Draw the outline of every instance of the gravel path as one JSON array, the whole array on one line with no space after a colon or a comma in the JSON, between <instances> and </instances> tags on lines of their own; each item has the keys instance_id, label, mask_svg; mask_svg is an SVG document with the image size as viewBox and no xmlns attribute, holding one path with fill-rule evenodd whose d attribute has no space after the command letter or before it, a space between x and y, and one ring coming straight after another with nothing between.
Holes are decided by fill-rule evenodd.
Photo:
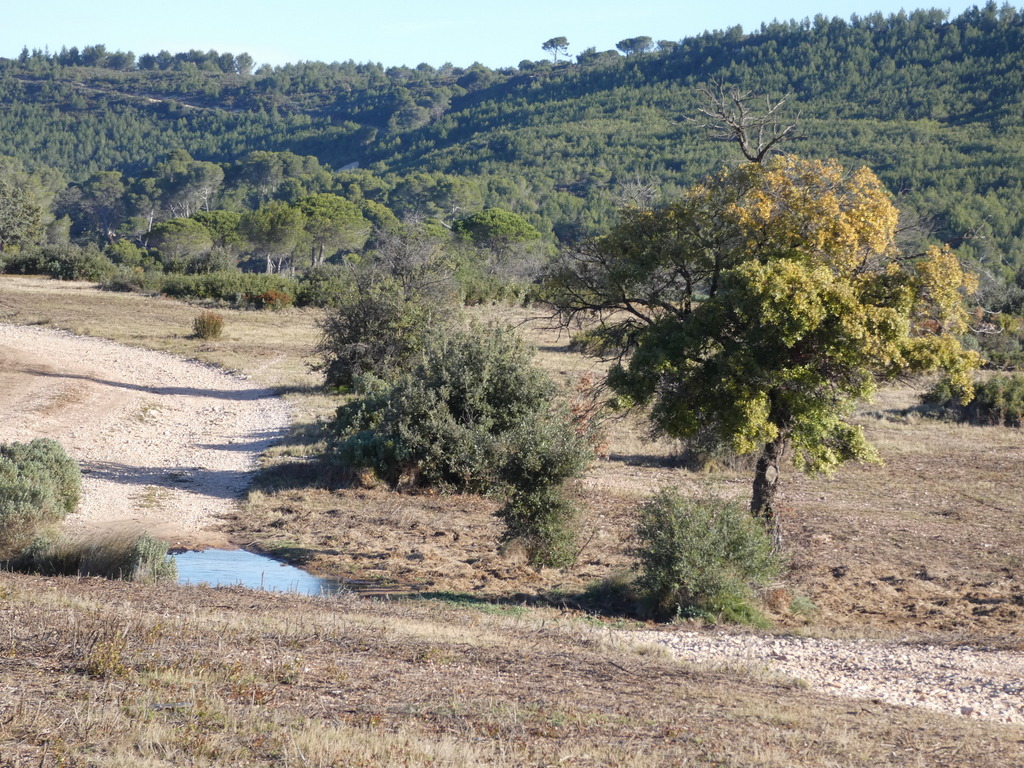
<instances>
[{"instance_id":1,"label":"gravel path","mask_svg":"<svg viewBox=\"0 0 1024 768\"><path fill-rule=\"evenodd\" d=\"M952 714L1010 723L1024 723L1024 654L1007 651L989 651L966 647L948 648L863 640L840 640L724 634L713 632L626 632L636 642L663 646L677 659L715 669L738 670L756 675L802 681L812 691L845 697L906 706L919 706Z\"/></svg>"},{"instance_id":2,"label":"gravel path","mask_svg":"<svg viewBox=\"0 0 1024 768\"><path fill-rule=\"evenodd\" d=\"M39 436L58 439L83 468L83 497L79 511L66 524L71 530L130 531L146 530L179 546L223 544L223 537L211 530L222 516L232 511L239 495L248 485L258 455L282 436L290 421L290 408L281 400L247 379L171 355L40 327L0 325L0 442L25 441Z\"/></svg>"}]
</instances>

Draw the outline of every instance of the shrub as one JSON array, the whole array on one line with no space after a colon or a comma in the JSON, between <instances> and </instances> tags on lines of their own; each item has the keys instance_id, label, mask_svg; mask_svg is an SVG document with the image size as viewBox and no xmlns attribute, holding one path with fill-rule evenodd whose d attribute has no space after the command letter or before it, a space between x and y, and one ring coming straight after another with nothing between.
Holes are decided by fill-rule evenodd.
<instances>
[{"instance_id":1,"label":"shrub","mask_svg":"<svg viewBox=\"0 0 1024 768\"><path fill-rule=\"evenodd\" d=\"M340 407L334 425L337 436L330 449L335 461L348 468L372 468L383 480L505 496L506 503L498 514L507 525L503 541L521 540L535 565L565 565L575 556L572 505L561 496L560 485L585 469L592 455L584 439L574 430L567 408L550 405L556 390L552 381L531 363L531 352L515 334L495 326L447 334L431 341L419 366L389 382L371 380L362 398Z\"/></svg>"},{"instance_id":2,"label":"shrub","mask_svg":"<svg viewBox=\"0 0 1024 768\"><path fill-rule=\"evenodd\" d=\"M972 421L1020 427L1024 418L1024 378L1012 375L998 375L976 384L974 397L967 407L968 413Z\"/></svg>"},{"instance_id":3,"label":"shrub","mask_svg":"<svg viewBox=\"0 0 1024 768\"><path fill-rule=\"evenodd\" d=\"M242 272L238 270L223 270L200 274L169 274L164 276L159 289L164 294L177 298L217 301L240 307L255 305L256 297L271 294L282 306L291 303L298 289L297 281L282 276ZM261 299L260 308L266 303Z\"/></svg>"},{"instance_id":4,"label":"shrub","mask_svg":"<svg viewBox=\"0 0 1024 768\"><path fill-rule=\"evenodd\" d=\"M694 499L684 498L675 491L665 490L643 506L636 532L638 544L633 553L639 566L638 587L645 597L653 613L660 618L689 617L758 624L765 621L753 602L753 586L766 584L779 573L781 563L763 526L741 505L715 498Z\"/></svg>"},{"instance_id":5,"label":"shrub","mask_svg":"<svg viewBox=\"0 0 1024 768\"><path fill-rule=\"evenodd\" d=\"M367 374L388 379L415 365L422 356L429 338L441 334L458 314L458 309L452 300L439 296L426 296L408 288L398 279L386 277L349 283L341 293L335 295L332 306L321 320L320 327L322 334L315 350L320 360L312 368L324 374L327 385L333 387L351 387L358 377Z\"/></svg>"},{"instance_id":6,"label":"shrub","mask_svg":"<svg viewBox=\"0 0 1024 768\"><path fill-rule=\"evenodd\" d=\"M310 269L302 278L296 298L296 304L300 306L310 306L326 308L337 306L340 300L354 290L354 277L352 269L343 265L326 264Z\"/></svg>"},{"instance_id":7,"label":"shrub","mask_svg":"<svg viewBox=\"0 0 1024 768\"><path fill-rule=\"evenodd\" d=\"M390 378L416 364L421 356L427 340L441 333L457 319L460 311L453 273L454 265L445 245L447 234L436 236L424 224L402 233L378 231L375 237L375 248L349 269L348 278L330 287L339 291L329 299L330 308L321 324L322 335L316 351L320 359L313 369L324 372L328 386L350 387L359 376L369 373L381 378ZM448 232L438 224L442 233Z\"/></svg>"},{"instance_id":8,"label":"shrub","mask_svg":"<svg viewBox=\"0 0 1024 768\"><path fill-rule=\"evenodd\" d=\"M153 269L144 269L140 267L132 267L120 265L112 275L101 282L100 287L105 290L124 292L141 292L158 293L162 288L164 277L161 271Z\"/></svg>"},{"instance_id":9,"label":"shrub","mask_svg":"<svg viewBox=\"0 0 1024 768\"><path fill-rule=\"evenodd\" d=\"M0 559L5 560L22 549L37 536L43 527L58 521L77 507L81 488L81 477L79 467L56 441L49 439L38 439L27 443L16 443L0 446Z\"/></svg>"},{"instance_id":10,"label":"shrub","mask_svg":"<svg viewBox=\"0 0 1024 768\"><path fill-rule=\"evenodd\" d=\"M522 545L530 563L534 565L560 568L572 565L578 556L577 533L575 527L578 511L575 505L566 497L563 488L555 486L547 486L536 490L524 492L513 488L504 506L496 514L505 523L505 531L501 539L504 544L518 543Z\"/></svg>"},{"instance_id":11,"label":"shrub","mask_svg":"<svg viewBox=\"0 0 1024 768\"><path fill-rule=\"evenodd\" d=\"M82 248L73 244L52 244L42 246L36 249L28 249L15 255L4 257L3 270L9 273L46 275L62 280L84 280L100 282L109 278L116 272L116 266L94 244Z\"/></svg>"},{"instance_id":12,"label":"shrub","mask_svg":"<svg viewBox=\"0 0 1024 768\"><path fill-rule=\"evenodd\" d=\"M922 396L922 401L927 404L939 406L951 417L977 424L1000 425L1019 427L1024 423L1024 377L1008 374L1000 374L975 384L975 391L973 399L965 405L957 401L952 387L946 379L941 379L927 392Z\"/></svg>"},{"instance_id":13,"label":"shrub","mask_svg":"<svg viewBox=\"0 0 1024 768\"><path fill-rule=\"evenodd\" d=\"M0 446L0 456L10 460L25 475L37 475L39 480L52 487L54 495L61 517L74 511L78 504L81 488L81 474L77 463L69 457L58 441L47 438L39 438L27 443L14 443Z\"/></svg>"},{"instance_id":14,"label":"shrub","mask_svg":"<svg viewBox=\"0 0 1024 768\"><path fill-rule=\"evenodd\" d=\"M521 248L490 250L463 246L459 251L454 276L464 303L470 305L501 302L506 303L522 303L533 289L535 280L540 273L543 256L542 248L529 249Z\"/></svg>"},{"instance_id":15,"label":"shrub","mask_svg":"<svg viewBox=\"0 0 1024 768\"><path fill-rule=\"evenodd\" d=\"M422 485L454 490L487 492L501 482L512 485L527 481L529 470L537 471L533 481L540 483L564 479L565 466L574 462L553 455L541 460L540 453L583 444L569 426L562 441L555 435L559 413L550 413L549 402L555 391L553 382L531 363L531 352L513 332L493 327L450 333L432 341L421 364L387 384L378 380L363 397L340 408L334 425L341 439L334 446L336 457L346 464L372 467L385 480L395 484L400 477L414 475ZM543 479L545 469L553 473Z\"/></svg>"},{"instance_id":16,"label":"shrub","mask_svg":"<svg viewBox=\"0 0 1024 768\"><path fill-rule=\"evenodd\" d=\"M223 331L224 317L219 313L211 311L203 311L193 319L193 330L195 338L204 339L216 339L221 337Z\"/></svg>"},{"instance_id":17,"label":"shrub","mask_svg":"<svg viewBox=\"0 0 1024 768\"><path fill-rule=\"evenodd\" d=\"M17 466L8 459L0 456L0 562L6 561L32 540L42 526L60 519L59 508L51 488L43 486L19 470Z\"/></svg>"},{"instance_id":18,"label":"shrub","mask_svg":"<svg viewBox=\"0 0 1024 768\"><path fill-rule=\"evenodd\" d=\"M292 305L294 298L292 294L281 290L271 289L252 295L247 295L248 301L257 309L268 309L276 311L283 309Z\"/></svg>"},{"instance_id":19,"label":"shrub","mask_svg":"<svg viewBox=\"0 0 1024 768\"><path fill-rule=\"evenodd\" d=\"M965 337L965 347L970 345L982 354L985 359L984 367L991 370L1013 371L1024 368L1024 318L1004 312L993 315L987 314L979 309L975 317L976 329L973 334ZM1021 293L1020 288L1013 286L1017 293Z\"/></svg>"}]
</instances>

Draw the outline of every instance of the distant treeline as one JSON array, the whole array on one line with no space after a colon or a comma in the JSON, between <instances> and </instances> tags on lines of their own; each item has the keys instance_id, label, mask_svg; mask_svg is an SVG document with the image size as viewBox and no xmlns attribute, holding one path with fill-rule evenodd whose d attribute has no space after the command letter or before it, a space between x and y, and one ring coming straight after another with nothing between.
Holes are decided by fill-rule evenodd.
<instances>
[{"instance_id":1,"label":"distant treeline","mask_svg":"<svg viewBox=\"0 0 1024 768\"><path fill-rule=\"evenodd\" d=\"M519 214L551 241L606 231L625 201L667 199L695 178L739 157L730 146L709 140L696 121L696 87L713 79L787 101L807 138L790 149L809 157L836 157L848 167L869 164L899 198L900 207L930 226L933 240L955 241L960 252L1000 279L1010 279L1024 261L1024 18L1019 10L990 2L951 19L941 10L774 22L749 33L738 26L676 41L619 46L619 51L586 50L560 61L528 58L511 68L434 66L390 67L354 61L257 67L249 55L204 51L134 55L96 45L50 53L27 50L16 60L0 60L0 144L32 173L58 174L79 187L103 171L141 179L178 152L222 168L227 207L252 206L257 198L295 198L296 191L286 184L266 193L232 192L232 179L257 151L309 159L330 176L358 166L361 194L399 213L438 214L445 194L429 191L426 207L413 201L416 189L459 188L446 199L463 216L490 206ZM348 184L343 174L327 188L333 193Z\"/></svg>"}]
</instances>

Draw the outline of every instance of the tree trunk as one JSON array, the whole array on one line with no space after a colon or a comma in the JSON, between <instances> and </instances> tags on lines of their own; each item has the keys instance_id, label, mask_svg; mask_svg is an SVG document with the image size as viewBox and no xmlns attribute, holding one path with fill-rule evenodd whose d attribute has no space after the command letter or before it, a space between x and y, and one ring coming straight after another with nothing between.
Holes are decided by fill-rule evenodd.
<instances>
[{"instance_id":1,"label":"tree trunk","mask_svg":"<svg viewBox=\"0 0 1024 768\"><path fill-rule=\"evenodd\" d=\"M787 441L785 437L780 435L773 441L766 444L756 464L751 504L751 514L760 519L777 547L781 544L781 533L775 505L780 478L779 465L782 459Z\"/></svg>"}]
</instances>

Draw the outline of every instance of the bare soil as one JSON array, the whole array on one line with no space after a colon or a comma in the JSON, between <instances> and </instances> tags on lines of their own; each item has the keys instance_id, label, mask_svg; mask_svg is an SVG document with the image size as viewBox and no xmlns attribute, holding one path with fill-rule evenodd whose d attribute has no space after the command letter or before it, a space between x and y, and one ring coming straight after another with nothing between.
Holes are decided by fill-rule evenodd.
<instances>
[{"instance_id":1,"label":"bare soil","mask_svg":"<svg viewBox=\"0 0 1024 768\"><path fill-rule=\"evenodd\" d=\"M283 437L290 422L290 410L273 392L241 377L174 356L36 326L0 326L0 442L22 442L41 437L57 439L84 471L81 507L65 521L68 531L89 537L145 531L179 548L225 545L228 538L216 528L236 508L240 495L249 487L259 454Z\"/></svg>"}]
</instances>

